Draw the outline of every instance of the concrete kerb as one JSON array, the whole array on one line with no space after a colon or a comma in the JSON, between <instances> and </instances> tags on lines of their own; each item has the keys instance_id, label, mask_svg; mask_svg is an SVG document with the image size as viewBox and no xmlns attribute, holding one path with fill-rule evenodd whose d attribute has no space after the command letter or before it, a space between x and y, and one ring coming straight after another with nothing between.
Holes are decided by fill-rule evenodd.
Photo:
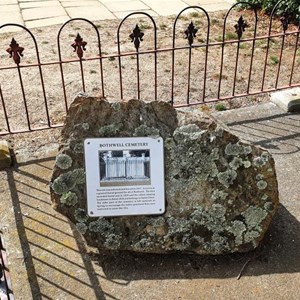
<instances>
[{"instance_id":1,"label":"concrete kerb","mask_svg":"<svg viewBox=\"0 0 300 300\"><path fill-rule=\"evenodd\" d=\"M284 111L289 112L300 112L300 87L296 87L298 88L294 88L282 91L275 92L271 94L271 101L283 109Z\"/></svg>"}]
</instances>

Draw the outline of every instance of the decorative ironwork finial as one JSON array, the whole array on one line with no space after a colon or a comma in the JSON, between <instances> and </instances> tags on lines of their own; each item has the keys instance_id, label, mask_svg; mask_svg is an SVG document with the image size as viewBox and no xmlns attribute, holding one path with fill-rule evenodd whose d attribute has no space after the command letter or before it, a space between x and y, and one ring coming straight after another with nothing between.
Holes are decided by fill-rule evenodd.
<instances>
[{"instance_id":1,"label":"decorative ironwork finial","mask_svg":"<svg viewBox=\"0 0 300 300\"><path fill-rule=\"evenodd\" d=\"M143 39L144 34L140 29L137 23L136 25L129 37L131 38L131 42L133 42L135 46L136 50L138 50L140 46L140 42L144 40Z\"/></svg>"},{"instance_id":2,"label":"decorative ironwork finial","mask_svg":"<svg viewBox=\"0 0 300 300\"><path fill-rule=\"evenodd\" d=\"M286 11L285 10L282 14L281 18L280 19L281 22L283 27L284 32L288 29L290 18L290 16L288 12Z\"/></svg>"},{"instance_id":3,"label":"decorative ironwork finial","mask_svg":"<svg viewBox=\"0 0 300 300\"><path fill-rule=\"evenodd\" d=\"M15 63L18 65L20 64L20 58L23 57L22 51L23 53L24 49L24 48L19 46L19 45L13 37L10 46L11 47L6 50L10 55L10 59L12 57Z\"/></svg>"},{"instance_id":4,"label":"decorative ironwork finial","mask_svg":"<svg viewBox=\"0 0 300 300\"><path fill-rule=\"evenodd\" d=\"M186 32L184 32L186 36L185 38L188 39L188 40L190 47L193 43L194 37L196 37L196 34L198 30L194 25L193 22L191 22L188 27L185 31Z\"/></svg>"},{"instance_id":5,"label":"decorative ironwork finial","mask_svg":"<svg viewBox=\"0 0 300 300\"><path fill-rule=\"evenodd\" d=\"M71 46L74 48L74 52L76 52L79 59L82 59L83 55L83 51L86 51L85 45L86 47L87 43L88 42L83 41L83 40L79 33L78 33L74 41Z\"/></svg>"},{"instance_id":6,"label":"decorative ironwork finial","mask_svg":"<svg viewBox=\"0 0 300 300\"><path fill-rule=\"evenodd\" d=\"M235 32L237 33L238 37L238 39L241 39L242 36L245 31L246 28L250 26L244 21L243 16L240 16L239 20L238 20L236 25L234 26L236 30Z\"/></svg>"}]
</instances>

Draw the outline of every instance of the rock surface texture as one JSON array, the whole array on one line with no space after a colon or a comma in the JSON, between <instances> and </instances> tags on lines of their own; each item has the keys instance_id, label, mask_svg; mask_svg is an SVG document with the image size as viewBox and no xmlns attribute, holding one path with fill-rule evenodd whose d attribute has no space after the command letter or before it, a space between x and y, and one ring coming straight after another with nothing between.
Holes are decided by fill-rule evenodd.
<instances>
[{"instance_id":1,"label":"rock surface texture","mask_svg":"<svg viewBox=\"0 0 300 300\"><path fill-rule=\"evenodd\" d=\"M179 251L203 254L218 254L238 251L243 252L254 249L262 239L279 205L277 183L274 162L269 153L265 150L241 141L197 109L174 110L168 103L158 102L147 103L135 100L111 103L98 98L86 97L77 97L72 104L63 129L60 150L57 157L50 185L52 202L55 208L74 222L89 244L102 249L160 253ZM85 181L83 143L85 138L113 137L154 136L158 135L164 139L166 212L159 216L135 216L91 218L86 215Z\"/></svg>"}]
</instances>

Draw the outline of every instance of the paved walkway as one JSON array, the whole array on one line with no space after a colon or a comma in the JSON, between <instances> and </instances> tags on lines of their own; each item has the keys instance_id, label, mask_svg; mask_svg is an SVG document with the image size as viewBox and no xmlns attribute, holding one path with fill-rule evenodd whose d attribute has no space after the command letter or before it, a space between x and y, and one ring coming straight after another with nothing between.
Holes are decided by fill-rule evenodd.
<instances>
[{"instance_id":1,"label":"paved walkway","mask_svg":"<svg viewBox=\"0 0 300 300\"><path fill-rule=\"evenodd\" d=\"M141 11L146 12L153 16L163 16L177 14L184 8L190 5L200 5L208 11L213 11L229 9L236 0L0 0L0 25L7 23L16 23L24 25L28 28L32 28L50 25L61 24L70 19L70 18L81 17L87 18L92 21L108 19L120 19L134 11Z\"/></svg>"}]
</instances>

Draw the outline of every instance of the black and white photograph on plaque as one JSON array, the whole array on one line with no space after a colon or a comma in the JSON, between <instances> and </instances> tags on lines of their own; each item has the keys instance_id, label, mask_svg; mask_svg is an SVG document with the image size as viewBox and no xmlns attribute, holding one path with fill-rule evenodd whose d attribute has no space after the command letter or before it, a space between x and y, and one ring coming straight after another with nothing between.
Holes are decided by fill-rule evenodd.
<instances>
[{"instance_id":1,"label":"black and white photograph on plaque","mask_svg":"<svg viewBox=\"0 0 300 300\"><path fill-rule=\"evenodd\" d=\"M104 187L107 186L123 186L146 185L151 185L150 166L150 149L139 149L137 150L99 150L99 155L100 186Z\"/></svg>"}]
</instances>

